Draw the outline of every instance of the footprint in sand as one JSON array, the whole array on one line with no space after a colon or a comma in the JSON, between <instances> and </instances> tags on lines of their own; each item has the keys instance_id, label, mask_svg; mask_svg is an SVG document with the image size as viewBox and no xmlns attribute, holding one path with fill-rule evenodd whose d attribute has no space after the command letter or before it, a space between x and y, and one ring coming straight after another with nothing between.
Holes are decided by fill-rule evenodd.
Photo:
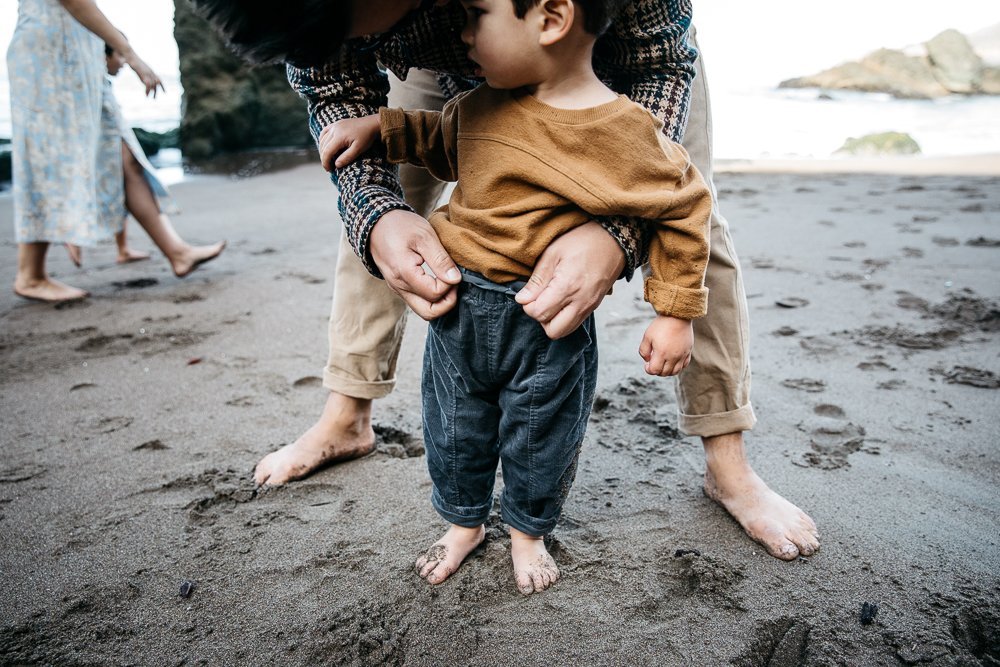
<instances>
[{"instance_id":1,"label":"footprint in sand","mask_svg":"<svg viewBox=\"0 0 1000 667\"><path fill-rule=\"evenodd\" d=\"M803 378L790 378L782 381L781 384L788 388L804 391L810 393L817 393L825 391L826 387L825 381L817 379Z\"/></svg>"},{"instance_id":2,"label":"footprint in sand","mask_svg":"<svg viewBox=\"0 0 1000 667\"><path fill-rule=\"evenodd\" d=\"M314 388L322 386L322 379L316 376L304 376L294 381L291 385L295 388Z\"/></svg>"},{"instance_id":3,"label":"footprint in sand","mask_svg":"<svg viewBox=\"0 0 1000 667\"><path fill-rule=\"evenodd\" d=\"M825 417L840 419L844 418L846 415L843 409L839 406L832 404L820 404L815 406L813 410L815 414Z\"/></svg>"},{"instance_id":4,"label":"footprint in sand","mask_svg":"<svg viewBox=\"0 0 1000 667\"><path fill-rule=\"evenodd\" d=\"M86 382L82 382L84 383L79 383L72 386L69 391L75 391L79 390L93 388L98 386L94 383Z\"/></svg>"},{"instance_id":5,"label":"footprint in sand","mask_svg":"<svg viewBox=\"0 0 1000 667\"><path fill-rule=\"evenodd\" d=\"M990 389L995 389L1000 388L1000 377L988 370L973 367L963 366L955 366L950 370L943 374L947 383L954 384L961 384L976 387Z\"/></svg>"},{"instance_id":6,"label":"footprint in sand","mask_svg":"<svg viewBox=\"0 0 1000 667\"><path fill-rule=\"evenodd\" d=\"M792 463L801 467L812 467L824 470L835 470L850 466L848 459L851 454L861 451L864 445L866 432L863 427L843 420L827 417L820 418L798 424L799 430L810 434L809 446L811 450L802 454L801 459ZM877 453L876 449L869 453Z\"/></svg>"},{"instance_id":7,"label":"footprint in sand","mask_svg":"<svg viewBox=\"0 0 1000 667\"><path fill-rule=\"evenodd\" d=\"M30 464L16 465L0 469L0 484L9 483L14 483L27 481L40 476L47 472L47 468L40 465Z\"/></svg>"},{"instance_id":8,"label":"footprint in sand","mask_svg":"<svg viewBox=\"0 0 1000 667\"><path fill-rule=\"evenodd\" d=\"M133 451L155 451L168 449L170 448L157 438L143 443L133 448Z\"/></svg>"},{"instance_id":9,"label":"footprint in sand","mask_svg":"<svg viewBox=\"0 0 1000 667\"><path fill-rule=\"evenodd\" d=\"M987 248L1000 247L1000 239L994 239L981 236L969 239L964 244L971 247L982 247Z\"/></svg>"},{"instance_id":10,"label":"footprint in sand","mask_svg":"<svg viewBox=\"0 0 1000 667\"><path fill-rule=\"evenodd\" d=\"M159 284L159 280L155 278L139 278L126 281L116 281L111 284L119 289L140 289L150 287Z\"/></svg>"},{"instance_id":11,"label":"footprint in sand","mask_svg":"<svg viewBox=\"0 0 1000 667\"><path fill-rule=\"evenodd\" d=\"M953 237L934 236L932 238L932 242L937 245L941 247L951 247L959 245L959 240Z\"/></svg>"},{"instance_id":12,"label":"footprint in sand","mask_svg":"<svg viewBox=\"0 0 1000 667\"><path fill-rule=\"evenodd\" d=\"M904 256L908 258L923 258L925 253L922 249L907 246L902 248L901 250Z\"/></svg>"},{"instance_id":13,"label":"footprint in sand","mask_svg":"<svg viewBox=\"0 0 1000 667\"><path fill-rule=\"evenodd\" d=\"M804 298L796 297L786 297L775 301L776 305L782 308L793 309L808 306L810 302Z\"/></svg>"},{"instance_id":14,"label":"footprint in sand","mask_svg":"<svg viewBox=\"0 0 1000 667\"><path fill-rule=\"evenodd\" d=\"M133 418L120 416L116 417L106 417L98 419L91 427L98 432L106 434L118 431L128 427L133 423Z\"/></svg>"},{"instance_id":15,"label":"footprint in sand","mask_svg":"<svg viewBox=\"0 0 1000 667\"><path fill-rule=\"evenodd\" d=\"M425 452L424 445L421 439L404 430L376 423L372 425L376 435L376 451L394 458L410 458L424 456Z\"/></svg>"},{"instance_id":16,"label":"footprint in sand","mask_svg":"<svg viewBox=\"0 0 1000 667\"><path fill-rule=\"evenodd\" d=\"M861 362L857 365L858 369L866 371L874 371L878 370L895 371L898 369L885 362L883 357L880 355L876 355L868 360Z\"/></svg>"}]
</instances>

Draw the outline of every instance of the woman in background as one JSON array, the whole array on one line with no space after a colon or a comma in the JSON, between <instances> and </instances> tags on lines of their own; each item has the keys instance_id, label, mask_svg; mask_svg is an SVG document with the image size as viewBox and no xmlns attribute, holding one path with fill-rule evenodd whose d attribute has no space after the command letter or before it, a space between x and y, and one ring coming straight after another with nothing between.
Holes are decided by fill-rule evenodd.
<instances>
[{"instance_id":1,"label":"woman in background","mask_svg":"<svg viewBox=\"0 0 1000 667\"><path fill-rule=\"evenodd\" d=\"M141 178L156 212L148 215L141 205L150 201L135 202L142 212L135 217L169 261L175 274L181 277L221 253L225 243L193 247L178 236L167 217L161 214L140 169L129 171L130 164L117 123L106 114L105 60L102 56L106 44L116 51L142 81L148 95L163 87L159 78L133 50L125 36L109 22L93 0L19 0L17 25L7 54L11 98L14 223L18 248L18 267L13 291L26 298L54 302L86 298L87 292L50 278L44 263L51 242L87 247L112 236L122 228L129 176Z\"/></svg>"}]
</instances>

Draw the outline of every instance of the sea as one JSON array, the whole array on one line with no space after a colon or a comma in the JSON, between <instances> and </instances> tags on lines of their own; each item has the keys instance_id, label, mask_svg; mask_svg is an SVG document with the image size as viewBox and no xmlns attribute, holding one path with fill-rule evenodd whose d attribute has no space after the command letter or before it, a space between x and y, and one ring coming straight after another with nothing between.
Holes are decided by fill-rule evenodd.
<instances>
[{"instance_id":1,"label":"sea","mask_svg":"<svg viewBox=\"0 0 1000 667\"><path fill-rule=\"evenodd\" d=\"M842 0L838 2L803 3L798 0L694 0L694 14L712 100L715 158L725 160L764 159L823 159L831 157L849 138L884 131L904 132L912 136L925 156L957 156L988 153L1000 154L1000 96L957 96L936 100L897 100L887 95L807 89L782 89L777 86L782 80L813 73L862 56L882 46L920 52L920 44L946 28L955 28L969 36L987 61L1000 66L1000 5L979 0L952 0L945 16L937 4L920 0ZM179 124L183 94L179 78L176 46L172 37L173 3L169 0L97 0L109 19L127 34L134 47L162 78L166 89L153 99L144 97L139 82L126 68L114 80L115 95L132 125L155 131L166 131ZM5 63L0 63L0 137L10 137L9 83ZM0 0L0 48L5 52L16 21L16 1ZM185 178L179 151L165 151L156 159L168 184Z\"/></svg>"}]
</instances>

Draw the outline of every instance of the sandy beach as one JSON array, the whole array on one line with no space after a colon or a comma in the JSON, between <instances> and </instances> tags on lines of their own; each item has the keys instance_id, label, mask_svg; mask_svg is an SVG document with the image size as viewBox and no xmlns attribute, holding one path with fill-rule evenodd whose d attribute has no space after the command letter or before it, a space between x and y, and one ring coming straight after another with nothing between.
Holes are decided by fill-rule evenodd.
<instances>
[{"instance_id":1,"label":"sandy beach","mask_svg":"<svg viewBox=\"0 0 1000 667\"><path fill-rule=\"evenodd\" d=\"M513 584L508 535L494 513L486 542L446 584L432 588L412 572L413 559L444 530L429 502L430 485L423 458L418 392L424 322L411 316L400 364L399 388L376 406L378 452L262 494L255 491L251 472L258 458L297 437L318 415L326 395L320 383L339 229L334 189L318 165L240 179L201 176L172 188L184 213L173 222L191 242L230 241L222 257L181 281L162 259L117 266L112 245L84 251L84 269L74 268L60 247L50 249L55 276L92 292L90 301L58 307L25 302L11 293L16 261L10 195L0 196L0 500L0 664L109 665L810 665L1000 665L1000 161L994 155L969 174L962 160L877 174L843 161L824 174L796 166L729 165L715 180L746 274L757 425L747 441L760 476L817 520L824 542L817 556L788 563L771 558L701 491L701 443L678 434L672 381L645 377L636 351L649 314L638 282L620 283L598 311L601 368L597 400L576 483L551 546L564 577L546 593L523 598ZM142 250L151 245L133 221L130 235Z\"/></svg>"}]
</instances>

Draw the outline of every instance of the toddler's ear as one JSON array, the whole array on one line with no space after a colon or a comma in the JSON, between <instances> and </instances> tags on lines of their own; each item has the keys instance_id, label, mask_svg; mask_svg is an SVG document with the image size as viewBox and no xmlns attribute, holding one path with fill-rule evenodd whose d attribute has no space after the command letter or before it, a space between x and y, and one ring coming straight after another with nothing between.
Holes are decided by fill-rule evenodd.
<instances>
[{"instance_id":1,"label":"toddler's ear","mask_svg":"<svg viewBox=\"0 0 1000 667\"><path fill-rule=\"evenodd\" d=\"M538 42L543 46L550 46L558 42L568 34L576 18L576 8L573 0L543 0L538 7L540 12L541 29Z\"/></svg>"}]
</instances>

